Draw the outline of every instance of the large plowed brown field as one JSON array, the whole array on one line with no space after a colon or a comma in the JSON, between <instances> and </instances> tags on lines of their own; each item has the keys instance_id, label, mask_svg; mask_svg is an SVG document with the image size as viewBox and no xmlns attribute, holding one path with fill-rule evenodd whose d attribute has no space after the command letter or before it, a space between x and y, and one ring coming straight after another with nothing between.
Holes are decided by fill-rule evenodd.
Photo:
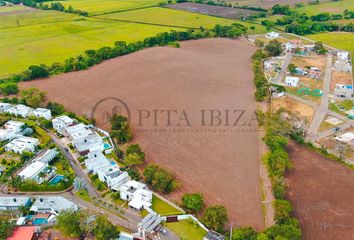
<instances>
[{"instance_id":1,"label":"large plowed brown field","mask_svg":"<svg viewBox=\"0 0 354 240\"><path fill-rule=\"evenodd\" d=\"M177 201L184 192L202 192L208 205L222 204L228 209L229 217L234 225L250 225L259 229L263 227L259 173L259 155L256 122L251 119L255 109L254 90L250 57L256 49L253 45L241 40L215 39L198 40L182 42L180 48L164 47L155 47L104 62L86 71L63 74L46 79L22 83L21 88L35 86L48 92L48 100L53 100L64 104L68 110L90 116L92 108L100 100L106 97L116 97L124 101L129 107L131 114L131 123L135 137L134 141L139 142L146 153L148 162L155 162L173 172L181 183L180 189L169 197ZM96 109L95 116L98 124L105 127L106 116L110 113L115 100L107 100ZM210 110L222 110L221 123L215 118L211 127ZM124 114L124 107L118 102L115 110ZM171 124L168 124L166 110L171 110ZM241 114L241 110L245 110L237 125L231 127ZM142 121L139 125L139 110L142 110ZM204 125L202 114L204 109ZM219 112L213 111L215 116Z\"/></svg>"},{"instance_id":2,"label":"large plowed brown field","mask_svg":"<svg viewBox=\"0 0 354 240\"><path fill-rule=\"evenodd\" d=\"M296 216L299 219L303 233L303 240L332 240L337 239L346 240L350 240L354 239L354 171L349 169L314 152L303 146L291 144L289 148L289 155L294 164L294 168L287 176L287 180L289 185L288 196L294 207Z\"/></svg>"}]
</instances>

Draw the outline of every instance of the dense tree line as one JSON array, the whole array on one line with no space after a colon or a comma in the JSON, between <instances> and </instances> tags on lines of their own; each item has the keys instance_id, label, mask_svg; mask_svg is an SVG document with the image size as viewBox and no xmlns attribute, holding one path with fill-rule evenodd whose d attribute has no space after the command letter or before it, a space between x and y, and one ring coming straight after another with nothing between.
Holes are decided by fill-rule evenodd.
<instances>
[{"instance_id":1,"label":"dense tree line","mask_svg":"<svg viewBox=\"0 0 354 240\"><path fill-rule=\"evenodd\" d=\"M261 101L265 99L268 95L269 94L268 87L268 82L266 78L265 77L263 67L263 60L268 56L263 50L259 49L252 55L252 59L254 76L254 83L256 87L255 97L257 101Z\"/></svg>"},{"instance_id":2,"label":"dense tree line","mask_svg":"<svg viewBox=\"0 0 354 240\"><path fill-rule=\"evenodd\" d=\"M284 199L286 191L284 180L284 175L285 171L291 168L291 163L284 147L287 145L287 138L289 137L293 138L294 130L289 121L282 118L283 110L276 113L264 116L265 120L266 135L264 137L265 142L269 148L269 153L264 156L269 172L272 183L272 190L276 199L273 204L275 211L274 219L276 224L266 229L262 232L258 233L250 227L244 227L232 230L232 240L272 240L276 239L289 240L300 240L302 235L299 225L298 220L291 216L293 210L290 202Z\"/></svg>"},{"instance_id":3,"label":"dense tree line","mask_svg":"<svg viewBox=\"0 0 354 240\"><path fill-rule=\"evenodd\" d=\"M15 227L14 224L11 223L7 221L1 220L0 221L0 240L5 240L12 235L13 232Z\"/></svg>"},{"instance_id":4,"label":"dense tree line","mask_svg":"<svg viewBox=\"0 0 354 240\"><path fill-rule=\"evenodd\" d=\"M353 23L338 23L333 20L345 19L349 19L354 17L354 11L346 10L341 14L320 13L312 16L308 16L307 14L303 13L301 14L290 10L289 6L283 6L276 4L272 9L272 14L281 14L285 16L275 21L272 21L267 19L262 21L262 25L266 26L269 29L275 26L280 26L284 27L286 32L288 32L300 35L311 34L326 31L342 31L353 32Z\"/></svg>"}]
</instances>

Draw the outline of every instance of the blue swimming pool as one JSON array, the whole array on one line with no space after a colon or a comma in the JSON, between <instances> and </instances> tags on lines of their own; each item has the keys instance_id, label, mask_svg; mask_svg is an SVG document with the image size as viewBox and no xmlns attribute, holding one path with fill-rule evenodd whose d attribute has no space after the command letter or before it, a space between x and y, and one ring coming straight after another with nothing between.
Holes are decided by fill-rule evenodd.
<instances>
[{"instance_id":1,"label":"blue swimming pool","mask_svg":"<svg viewBox=\"0 0 354 240\"><path fill-rule=\"evenodd\" d=\"M57 175L51 180L50 180L49 184L52 185L58 184L60 182L64 180L64 176L62 175Z\"/></svg>"},{"instance_id":2,"label":"blue swimming pool","mask_svg":"<svg viewBox=\"0 0 354 240\"><path fill-rule=\"evenodd\" d=\"M47 219L43 218L37 218L33 220L32 224L35 225L40 225L47 224L48 223Z\"/></svg>"},{"instance_id":3,"label":"blue swimming pool","mask_svg":"<svg viewBox=\"0 0 354 240\"><path fill-rule=\"evenodd\" d=\"M106 142L103 143L104 147L104 150L106 150L111 148L111 145Z\"/></svg>"}]
</instances>

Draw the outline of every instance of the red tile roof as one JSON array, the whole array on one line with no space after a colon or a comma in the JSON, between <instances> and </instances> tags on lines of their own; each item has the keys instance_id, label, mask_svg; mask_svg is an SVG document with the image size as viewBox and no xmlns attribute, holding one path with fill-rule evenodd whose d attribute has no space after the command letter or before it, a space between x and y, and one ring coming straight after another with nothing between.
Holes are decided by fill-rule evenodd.
<instances>
[{"instance_id":1,"label":"red tile roof","mask_svg":"<svg viewBox=\"0 0 354 240\"><path fill-rule=\"evenodd\" d=\"M8 237L7 240L32 240L32 238L34 234L36 228L32 226L28 226L30 227L19 227L15 229L11 237Z\"/></svg>"}]
</instances>

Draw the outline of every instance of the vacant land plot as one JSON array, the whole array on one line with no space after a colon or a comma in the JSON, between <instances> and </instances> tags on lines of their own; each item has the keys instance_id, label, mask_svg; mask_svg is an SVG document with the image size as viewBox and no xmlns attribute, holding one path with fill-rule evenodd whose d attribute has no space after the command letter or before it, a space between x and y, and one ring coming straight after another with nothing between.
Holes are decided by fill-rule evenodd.
<instances>
[{"instance_id":1,"label":"vacant land plot","mask_svg":"<svg viewBox=\"0 0 354 240\"><path fill-rule=\"evenodd\" d=\"M295 56L294 58L293 56L291 63L292 63L298 67L303 68L307 67L305 66L315 67L319 68L322 72L323 73L325 69L327 60L326 56L311 56L303 57Z\"/></svg>"},{"instance_id":2,"label":"vacant land plot","mask_svg":"<svg viewBox=\"0 0 354 240\"><path fill-rule=\"evenodd\" d=\"M266 0L268 1L260 0L240 0L242 1L234 0L228 0L225 2L229 2L233 3L233 2L237 3L242 6L263 7L261 8L270 8L276 4L284 5L288 5L293 6L297 3L303 3L305 4L312 1L313 0ZM320 2L328 2L331 0L323 0Z\"/></svg>"},{"instance_id":3,"label":"vacant land plot","mask_svg":"<svg viewBox=\"0 0 354 240\"><path fill-rule=\"evenodd\" d=\"M317 5L307 6L299 8L293 9L296 11L300 13L305 13L309 15L315 15L322 12L337 13L342 13L346 9L350 10L354 10L354 0L342 0L342 1L322 3Z\"/></svg>"},{"instance_id":4,"label":"vacant land plot","mask_svg":"<svg viewBox=\"0 0 354 240\"><path fill-rule=\"evenodd\" d=\"M348 85L352 85L352 75L349 73L345 73L336 71L332 71L332 76L330 88L332 92L337 84Z\"/></svg>"},{"instance_id":5,"label":"vacant land plot","mask_svg":"<svg viewBox=\"0 0 354 240\"><path fill-rule=\"evenodd\" d=\"M280 97L282 98L278 98L272 99L272 111L276 111L282 108L290 110L294 113L298 114L300 116L305 119L309 123L311 122L313 118L314 110L313 108L307 105L300 102L294 100L294 99L287 97Z\"/></svg>"},{"instance_id":6,"label":"vacant land plot","mask_svg":"<svg viewBox=\"0 0 354 240\"><path fill-rule=\"evenodd\" d=\"M36 10L37 9L29 8L24 6L20 6L16 5L17 6L0 6L0 16L10 15L22 13L31 12Z\"/></svg>"},{"instance_id":7,"label":"vacant land plot","mask_svg":"<svg viewBox=\"0 0 354 240\"><path fill-rule=\"evenodd\" d=\"M172 4L167 6L174 9L183 10L204 14L222 17L233 19L240 19L244 17L249 16L253 14L259 13L260 12L250 10L242 9L227 7L220 6L216 6L205 4L194 3L188 2L184 2L186 3Z\"/></svg>"},{"instance_id":8,"label":"vacant land plot","mask_svg":"<svg viewBox=\"0 0 354 240\"><path fill-rule=\"evenodd\" d=\"M156 6L162 1L158 0L118 0L120 1L114 0L84 0L86 1L78 0L66 0L64 1L59 1L66 7L71 6L75 9L83 10L89 13L89 15L98 15L111 12L126 11L134 9Z\"/></svg>"},{"instance_id":9,"label":"vacant land plot","mask_svg":"<svg viewBox=\"0 0 354 240\"><path fill-rule=\"evenodd\" d=\"M287 175L288 191L288 197L294 207L296 216L299 220L303 233L303 240L327 240L338 239L349 240L353 239L354 233L354 226L353 222L354 210L353 206L354 192L354 171L347 168L318 154L303 146L295 144L290 144L288 151L294 167Z\"/></svg>"},{"instance_id":10,"label":"vacant land plot","mask_svg":"<svg viewBox=\"0 0 354 240\"><path fill-rule=\"evenodd\" d=\"M259 177L259 156L257 134L257 123L251 119L255 109L254 90L250 57L256 49L254 46L240 40L218 39L204 39L180 43L182 48L159 47L147 49L125 56L107 61L86 71L63 74L46 79L22 83L21 88L35 86L48 92L48 98L64 104L68 110L91 116L92 109L99 100L108 97L115 97L124 101L129 107L131 114L131 123L135 137L146 153L148 162L155 162L174 173L183 186L169 198L179 201L182 194L188 192L202 192L208 205L221 204L225 206L234 225L251 225L260 230L263 226ZM239 116L239 111L232 115L228 127L224 116L220 125L216 122L211 126L210 112L206 111L203 125L202 110L220 110L224 114L226 109L237 110L245 110L241 120L234 127L235 117ZM107 128L106 121L112 109L123 113L121 103L107 101L98 107L94 115L99 125ZM172 110L170 125L166 117L167 110ZM180 118L184 111L190 124ZM139 109L143 113L142 122L139 121ZM157 114L156 125L153 117L155 109Z\"/></svg>"},{"instance_id":11,"label":"vacant land plot","mask_svg":"<svg viewBox=\"0 0 354 240\"><path fill-rule=\"evenodd\" d=\"M233 23L241 23L247 27L254 26L255 30L248 29L250 34L261 33L267 32L263 26L257 25L230 19L220 18L194 13L172 9L163 8L159 7L154 7L152 8L142 9L126 12L122 12L110 14L105 15L100 17L107 19L128 21L145 23L150 24L158 24L170 26L175 26L189 28L199 28L200 26L207 27L213 27L217 24L226 25L230 25Z\"/></svg>"}]
</instances>

